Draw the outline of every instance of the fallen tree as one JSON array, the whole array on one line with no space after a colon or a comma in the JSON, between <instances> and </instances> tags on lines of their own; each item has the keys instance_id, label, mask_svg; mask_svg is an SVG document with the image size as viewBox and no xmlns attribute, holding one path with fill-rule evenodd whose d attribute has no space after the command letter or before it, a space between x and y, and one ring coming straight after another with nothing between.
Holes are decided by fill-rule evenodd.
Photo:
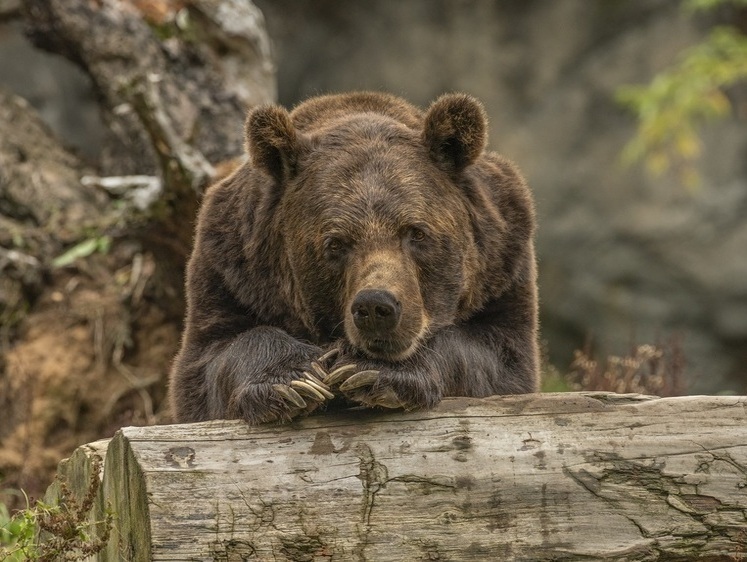
<instances>
[{"instance_id":1,"label":"fallen tree","mask_svg":"<svg viewBox=\"0 0 747 562\"><path fill-rule=\"evenodd\" d=\"M568 393L470 399L447 399L433 411L404 413L355 410L311 417L291 424L249 427L239 420L123 429L111 440L84 446L60 465L59 474L75 494L83 494L92 472L103 459L103 481L90 517L100 528L108 505L116 518L103 560L572 560L739 560L747 557L747 401L745 397L685 397L664 399L607 393ZM49 501L60 493L59 482L48 490Z\"/></svg>"}]
</instances>

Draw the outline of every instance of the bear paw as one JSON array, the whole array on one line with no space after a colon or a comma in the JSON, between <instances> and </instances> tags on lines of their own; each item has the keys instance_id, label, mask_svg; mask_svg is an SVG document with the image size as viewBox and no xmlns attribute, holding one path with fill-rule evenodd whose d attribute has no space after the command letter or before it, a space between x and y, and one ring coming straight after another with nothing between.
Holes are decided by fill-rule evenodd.
<instances>
[{"instance_id":1,"label":"bear paw","mask_svg":"<svg viewBox=\"0 0 747 562\"><path fill-rule=\"evenodd\" d=\"M357 394L360 402L368 406L378 406L391 409L403 408L408 409L406 406L399 398L392 388L375 384L379 381L380 372L376 370L365 370L354 374L342 383L339 388L345 395L353 399Z\"/></svg>"},{"instance_id":2,"label":"bear paw","mask_svg":"<svg viewBox=\"0 0 747 562\"><path fill-rule=\"evenodd\" d=\"M282 409L287 413L287 417L291 419L299 415L310 413L326 402L335 398L327 380L342 380L340 376L355 373L356 365L345 365L331 373L323 366L327 364L337 356L339 350L334 348L309 364L311 368L307 371L303 371L299 379L292 380L285 384L277 383L272 385L273 390L282 403Z\"/></svg>"},{"instance_id":3,"label":"bear paw","mask_svg":"<svg viewBox=\"0 0 747 562\"><path fill-rule=\"evenodd\" d=\"M242 391L233 401L234 409L229 412L229 417L242 418L251 425L289 421L297 417L310 414L321 406L325 404L334 397L328 386L308 373L304 372L300 375L290 375L297 377L282 383L278 382L255 383L245 386Z\"/></svg>"},{"instance_id":4,"label":"bear paw","mask_svg":"<svg viewBox=\"0 0 747 562\"><path fill-rule=\"evenodd\" d=\"M309 411L310 405L315 407L327 400L334 398L334 394L331 393L329 387L308 372L304 372L301 379L289 381L289 384L273 384L272 388L291 409L297 409L300 411ZM311 403L307 405L307 400ZM315 402L319 404L312 404Z\"/></svg>"},{"instance_id":5,"label":"bear paw","mask_svg":"<svg viewBox=\"0 0 747 562\"><path fill-rule=\"evenodd\" d=\"M381 407L391 409L402 409L409 410L432 407L440 401L441 395L437 385L430 378L419 372L403 372L387 367L380 369L365 369L359 371L357 365L344 365L331 372L323 381L330 387L338 386L339 390L347 399L361 404L368 407Z\"/></svg>"}]
</instances>

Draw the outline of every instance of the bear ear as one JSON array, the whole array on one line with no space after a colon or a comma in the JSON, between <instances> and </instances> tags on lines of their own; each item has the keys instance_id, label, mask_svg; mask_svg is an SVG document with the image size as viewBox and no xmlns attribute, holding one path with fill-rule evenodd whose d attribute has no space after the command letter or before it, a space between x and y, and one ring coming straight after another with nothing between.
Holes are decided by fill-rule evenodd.
<instances>
[{"instance_id":1,"label":"bear ear","mask_svg":"<svg viewBox=\"0 0 747 562\"><path fill-rule=\"evenodd\" d=\"M435 162L448 172L458 172L475 161L482 153L487 142L487 116L481 103L471 96L464 94L445 94L432 103L425 116L423 135L423 141Z\"/></svg>"},{"instance_id":2,"label":"bear ear","mask_svg":"<svg viewBox=\"0 0 747 562\"><path fill-rule=\"evenodd\" d=\"M295 174L299 148L299 139L295 128L288 112L283 107L272 105L265 105L254 109L247 116L245 128L246 149L254 166L265 171L279 181L287 179Z\"/></svg>"}]
</instances>

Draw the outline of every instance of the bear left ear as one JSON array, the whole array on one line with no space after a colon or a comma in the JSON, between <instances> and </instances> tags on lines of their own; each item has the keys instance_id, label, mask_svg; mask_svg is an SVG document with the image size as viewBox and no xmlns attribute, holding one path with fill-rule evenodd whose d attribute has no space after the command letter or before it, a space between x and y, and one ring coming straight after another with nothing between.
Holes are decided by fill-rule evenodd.
<instances>
[{"instance_id":1,"label":"bear left ear","mask_svg":"<svg viewBox=\"0 0 747 562\"><path fill-rule=\"evenodd\" d=\"M471 96L464 94L445 94L432 103L425 116L423 135L423 141L436 163L448 172L458 172L475 161L482 153L487 142L487 115L481 103Z\"/></svg>"},{"instance_id":2,"label":"bear left ear","mask_svg":"<svg viewBox=\"0 0 747 562\"><path fill-rule=\"evenodd\" d=\"M256 167L264 170L280 182L292 176L295 172L301 142L289 114L284 108L274 105L265 105L257 108L250 112L246 120L245 127L246 148L252 163Z\"/></svg>"}]
</instances>

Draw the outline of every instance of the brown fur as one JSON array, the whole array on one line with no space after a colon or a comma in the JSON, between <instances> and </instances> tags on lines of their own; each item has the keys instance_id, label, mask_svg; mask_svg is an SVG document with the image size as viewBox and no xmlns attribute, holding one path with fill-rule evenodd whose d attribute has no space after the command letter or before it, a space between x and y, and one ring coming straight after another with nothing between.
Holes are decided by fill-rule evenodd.
<instances>
[{"instance_id":1,"label":"brown fur","mask_svg":"<svg viewBox=\"0 0 747 562\"><path fill-rule=\"evenodd\" d=\"M379 370L377 382L345 393L350 401L374 406L382 390L392 391L404 408L432 407L444 396L522 393L537 391L537 310L533 205L529 189L514 166L496 154L484 151L487 139L487 120L481 104L466 94L448 94L435 101L425 114L399 98L384 94L358 93L314 98L289 113L277 105L255 108L246 121L249 162L208 191L200 213L194 250L188 268L186 325L181 348L171 375L171 401L176 419L183 422L219 418L243 418L252 423L289 418L292 414L271 388L274 383L288 383L309 367L309 362L333 346L341 351L336 364L355 363L359 370ZM367 321L369 296L395 313L397 321L390 326Z\"/></svg>"}]
</instances>

